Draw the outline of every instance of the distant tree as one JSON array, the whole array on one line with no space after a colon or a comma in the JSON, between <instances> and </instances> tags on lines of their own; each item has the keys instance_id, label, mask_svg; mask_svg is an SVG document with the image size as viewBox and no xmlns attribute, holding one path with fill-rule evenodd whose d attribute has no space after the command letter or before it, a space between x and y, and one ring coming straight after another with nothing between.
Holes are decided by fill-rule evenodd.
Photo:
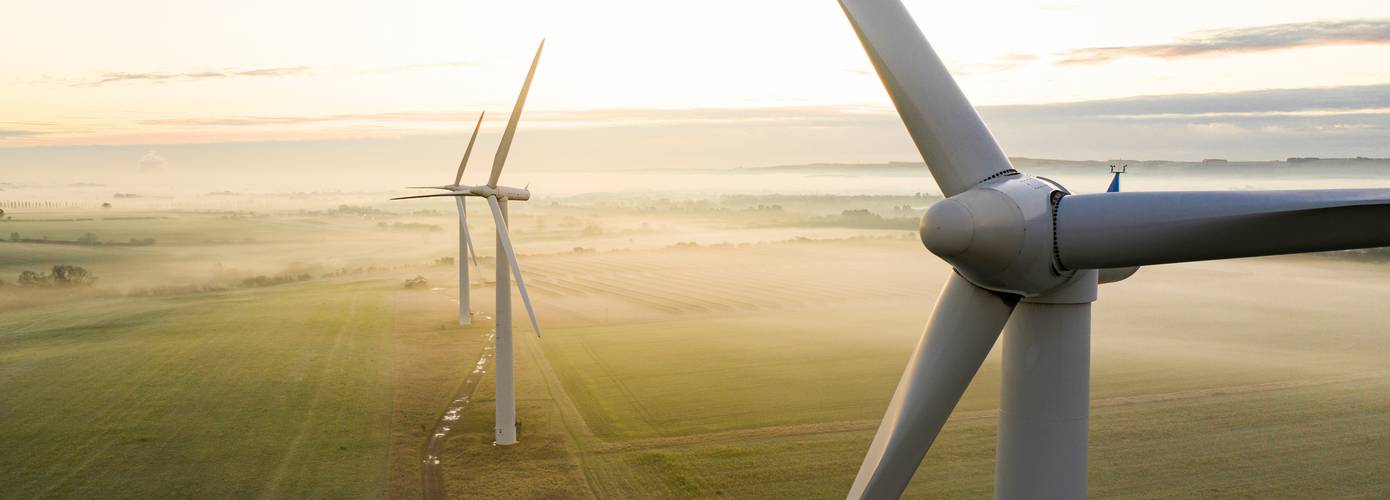
<instances>
[{"instance_id":1,"label":"distant tree","mask_svg":"<svg viewBox=\"0 0 1390 500\"><path fill-rule=\"evenodd\" d=\"M58 286L90 286L96 281L96 277L83 267L63 264L53 266L49 278L52 284Z\"/></svg>"},{"instance_id":2,"label":"distant tree","mask_svg":"<svg viewBox=\"0 0 1390 500\"><path fill-rule=\"evenodd\" d=\"M101 206L103 208L110 208L113 206L108 202L103 202Z\"/></svg>"},{"instance_id":3,"label":"distant tree","mask_svg":"<svg viewBox=\"0 0 1390 500\"><path fill-rule=\"evenodd\" d=\"M98 238L96 234L91 232L87 232L82 235L77 241L83 244L95 244L98 242Z\"/></svg>"},{"instance_id":4,"label":"distant tree","mask_svg":"<svg viewBox=\"0 0 1390 500\"><path fill-rule=\"evenodd\" d=\"M16 232L11 232L10 235L10 240L14 242L16 242L20 240L20 233Z\"/></svg>"},{"instance_id":5,"label":"distant tree","mask_svg":"<svg viewBox=\"0 0 1390 500\"><path fill-rule=\"evenodd\" d=\"M17 280L18 285L26 287L48 287L51 283L48 276L44 274L26 270L20 273Z\"/></svg>"}]
</instances>

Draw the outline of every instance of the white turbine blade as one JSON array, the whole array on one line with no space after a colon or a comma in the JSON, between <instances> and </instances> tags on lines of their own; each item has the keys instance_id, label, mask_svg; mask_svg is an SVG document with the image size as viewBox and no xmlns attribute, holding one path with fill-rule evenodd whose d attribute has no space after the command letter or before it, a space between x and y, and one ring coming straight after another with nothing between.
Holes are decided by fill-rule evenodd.
<instances>
[{"instance_id":1,"label":"white turbine blade","mask_svg":"<svg viewBox=\"0 0 1390 500\"><path fill-rule=\"evenodd\" d=\"M457 197L472 196L472 193L458 192L449 192L451 193L446 193L422 195L416 195L392 198L389 200L419 199L417 198L445 197Z\"/></svg>"},{"instance_id":2,"label":"white turbine blade","mask_svg":"<svg viewBox=\"0 0 1390 500\"><path fill-rule=\"evenodd\" d=\"M459 185L465 168L479 132L481 124L485 115L485 112L481 112L469 141L462 159L457 170L454 182L455 186Z\"/></svg>"},{"instance_id":3,"label":"white turbine blade","mask_svg":"<svg viewBox=\"0 0 1390 500\"><path fill-rule=\"evenodd\" d=\"M509 236L509 232L505 221L502 215L500 207L495 197L487 197L497 229L497 236L504 249L520 294L536 334L539 338L541 332L528 294L524 282ZM500 258L498 264L502 264Z\"/></svg>"},{"instance_id":4,"label":"white turbine blade","mask_svg":"<svg viewBox=\"0 0 1390 500\"><path fill-rule=\"evenodd\" d=\"M460 228L467 251L467 254L472 257L473 265L477 267L476 249L474 248L467 222L466 215L466 197L457 197L457 208L459 212L459 218ZM459 265L467 265L463 262L460 262Z\"/></svg>"},{"instance_id":5,"label":"white turbine blade","mask_svg":"<svg viewBox=\"0 0 1390 500\"><path fill-rule=\"evenodd\" d=\"M447 190L451 191L454 190L455 186L409 186L405 189L430 189Z\"/></svg>"},{"instance_id":6,"label":"white turbine blade","mask_svg":"<svg viewBox=\"0 0 1390 500\"><path fill-rule=\"evenodd\" d=\"M906 9L899 0L840 0L841 5L858 36L915 144L944 194L950 196L966 190L985 179L1011 169L1010 163L975 110L967 100Z\"/></svg>"},{"instance_id":7,"label":"white turbine blade","mask_svg":"<svg viewBox=\"0 0 1390 500\"><path fill-rule=\"evenodd\" d=\"M900 496L950 414L995 343L1017 302L1017 297L998 294L975 286L953 271L943 289L923 335L911 357L847 498L896 498Z\"/></svg>"},{"instance_id":8,"label":"white turbine blade","mask_svg":"<svg viewBox=\"0 0 1390 500\"><path fill-rule=\"evenodd\" d=\"M1196 192L1136 192L1075 195L1062 198L1057 209L1056 236L1058 261L1068 269L1114 268L1219 259L1385 246L1390 245L1390 190L1383 189Z\"/></svg>"},{"instance_id":9,"label":"white turbine blade","mask_svg":"<svg viewBox=\"0 0 1390 500\"><path fill-rule=\"evenodd\" d=\"M494 162L487 186L496 187L498 183L503 166L508 155L533 77L544 46L544 40L542 40L536 52L520 93L511 114L495 155Z\"/></svg>"}]
</instances>

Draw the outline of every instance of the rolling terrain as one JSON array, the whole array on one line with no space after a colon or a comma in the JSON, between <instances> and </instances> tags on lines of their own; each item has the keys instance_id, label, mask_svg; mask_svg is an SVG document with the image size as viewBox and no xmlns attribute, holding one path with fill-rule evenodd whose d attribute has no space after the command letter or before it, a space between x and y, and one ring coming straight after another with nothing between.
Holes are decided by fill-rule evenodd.
<instances>
[{"instance_id":1,"label":"rolling terrain","mask_svg":"<svg viewBox=\"0 0 1390 500\"><path fill-rule=\"evenodd\" d=\"M0 497L421 497L421 451L486 346L492 309L491 226L472 218L482 259L471 290L479 322L462 328L453 321L454 263L435 260L454 254L450 208L411 212L365 199L334 209L247 212L163 211L22 214L0 228L69 242L93 232L102 243L154 238L148 245L0 241L0 374L0 448L24 451L0 457ZM513 235L545 335L537 339L517 317L520 445L493 447L491 364L437 456L450 497L721 497L839 498L848 487L948 270L907 230L891 228L932 201L915 197L753 197L678 201L655 196L637 206L613 206L601 197L529 204L513 211ZM1093 335L1091 491L1097 497L1382 497L1390 492L1378 477L1390 464L1390 371L1381 354L1390 350L1390 321L1380 308L1390 297L1386 263L1326 255L1150 267L1124 282L1102 286ZM910 497L982 497L991 492L998 377L997 361L989 360L909 488ZM57 264L83 265L100 279L90 288L24 288L12 282L17 273ZM401 282L418 274L431 280L426 289L405 289Z\"/></svg>"}]
</instances>

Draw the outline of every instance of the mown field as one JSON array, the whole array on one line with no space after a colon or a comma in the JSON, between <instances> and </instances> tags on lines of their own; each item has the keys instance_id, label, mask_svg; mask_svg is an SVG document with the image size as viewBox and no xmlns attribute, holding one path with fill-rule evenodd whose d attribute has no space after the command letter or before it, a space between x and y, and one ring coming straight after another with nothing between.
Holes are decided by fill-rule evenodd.
<instances>
[{"instance_id":1,"label":"mown field","mask_svg":"<svg viewBox=\"0 0 1390 500\"><path fill-rule=\"evenodd\" d=\"M523 418L529 421L520 446L504 450L459 446L452 480L475 492L493 492L473 475L491 476L499 459L549 467L530 471L525 482L507 482L508 493L550 496L560 483L568 496L836 498L847 490L946 271L908 241L886 238L768 244L752 247L679 248L607 255L536 258L529 263L541 300L547 336L523 345L546 354L530 371L555 375L522 377ZM1257 497L1381 497L1390 491L1377 477L1390 466L1390 371L1381 358L1390 346L1390 323L1377 307L1390 297L1383 266L1307 256L1149 268L1123 284L1105 286L1095 310L1091 491L1098 497L1252 496ZM992 489L998 374L997 360L986 365L908 491L910 497L988 497ZM492 417L481 406L466 419L479 422L478 445ZM570 444L564 453L553 448L560 440ZM614 320L619 309L634 321ZM526 491L532 480L547 487Z\"/></svg>"},{"instance_id":2,"label":"mown field","mask_svg":"<svg viewBox=\"0 0 1390 500\"><path fill-rule=\"evenodd\" d=\"M454 267L431 262L452 254L456 236L446 202L419 212L158 213L161 219L5 222L1 228L69 240L90 232L110 241L156 237L149 247L0 242L0 333L0 497L421 497L419 450L486 343L487 320L465 329L454 324ZM448 440L441 458L448 494L458 498L649 498L653 497L838 498L846 492L947 271L907 230L801 225L858 206L820 196L805 212L734 209L536 205L514 210L513 234L546 337L534 338L517 302L520 445L492 447L493 379L487 375ZM1094 310L1091 490L1095 497L1386 497L1390 490L1380 476L1390 465L1390 322L1381 305L1390 302L1389 266L1320 256L1148 267L1126 282L1104 286ZM977 498L991 495L999 366L986 364L907 492L913 498ZM88 266L100 279L91 290L20 290L13 286L14 273L61 263ZM474 213L474 236L483 258L471 290L475 311L492 311L491 225ZM246 277L294 270L311 278L272 286L237 286ZM212 283L211 291L144 294L150 287ZM405 290L401 280L419 274L432 280L428 289ZM903 200L876 201L889 217Z\"/></svg>"},{"instance_id":3,"label":"mown field","mask_svg":"<svg viewBox=\"0 0 1390 500\"><path fill-rule=\"evenodd\" d=\"M44 221L26 223L58 240L87 231L109 235L152 234L160 243L140 247L7 242L0 245L0 270L42 269L56 263L88 266L100 278L93 287L30 289L10 283L0 289L0 450L0 498L100 498L211 497L236 498L373 497L416 498L420 495L419 448L465 373L461 359L476 357L486 342L487 324L464 328L452 321L454 306L450 294L401 288L401 279L420 272L442 280L449 270L410 262L410 254L372 263L380 268L338 275L321 263L306 281L245 288L234 283L260 269L273 274L301 255L282 253L284 246L307 246L370 234L371 222L324 216L321 224L199 214L172 214L153 227L122 219L102 226L67 227L100 221ZM147 286L216 283L218 288L207 292L168 291L147 296ZM261 263L222 281L212 270L234 261ZM260 241L231 244L206 239L221 234L256 234ZM363 225L357 232L336 230Z\"/></svg>"}]
</instances>

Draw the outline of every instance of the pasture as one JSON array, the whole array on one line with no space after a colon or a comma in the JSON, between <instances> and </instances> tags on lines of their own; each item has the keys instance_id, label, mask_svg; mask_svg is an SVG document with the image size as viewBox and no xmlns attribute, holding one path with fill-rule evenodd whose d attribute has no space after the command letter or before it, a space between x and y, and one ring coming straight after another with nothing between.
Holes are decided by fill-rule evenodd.
<instances>
[{"instance_id":1,"label":"pasture","mask_svg":"<svg viewBox=\"0 0 1390 500\"><path fill-rule=\"evenodd\" d=\"M60 263L86 266L100 278L90 290L0 288L0 448L12 451L0 459L0 497L421 497L419 450L486 343L489 321L462 328L453 321L454 267L433 262L454 253L454 219L446 202L407 209L362 198L341 200L352 208L242 212L165 211L21 214L34 220L0 223L5 230L69 241L93 232L103 241L155 238L155 245L85 245L33 242L0 242L0 278ZM867 206L894 225L911 199L858 200L817 197L783 202L787 210L751 209L770 200L737 198L737 206L666 203L621 208L597 199L537 203L513 210L513 234L546 337L536 338L516 305L520 445L492 447L493 380L486 376L439 456L450 497L719 497L838 498L847 489L948 270L907 231L834 217ZM1102 286L1093 335L1091 491L1097 497L1381 497L1390 492L1378 476L1390 467L1390 338L1387 265L1312 255L1152 267L1121 283ZM999 366L989 360L907 491L910 497L982 497L991 494ZM491 226L475 206L472 230L482 258L471 287L475 312L492 312ZM246 287L247 277L306 274L303 281ZM404 290L401 281L419 274L431 280L428 289Z\"/></svg>"}]
</instances>

